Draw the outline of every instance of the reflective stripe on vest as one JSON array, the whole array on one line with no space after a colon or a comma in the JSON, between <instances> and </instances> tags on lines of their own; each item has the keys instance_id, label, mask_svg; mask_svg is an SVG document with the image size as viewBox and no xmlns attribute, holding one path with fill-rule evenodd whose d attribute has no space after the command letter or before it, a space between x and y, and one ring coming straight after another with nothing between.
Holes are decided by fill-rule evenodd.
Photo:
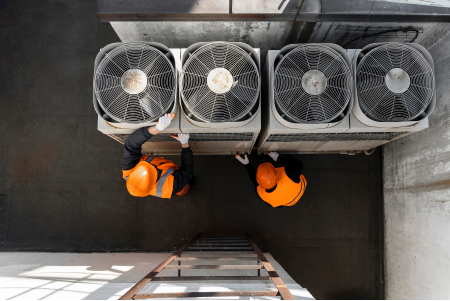
<instances>
[{"instance_id":1,"label":"reflective stripe on vest","mask_svg":"<svg viewBox=\"0 0 450 301\"><path fill-rule=\"evenodd\" d=\"M170 168L166 170L164 174L159 180L157 183L156 192L156 196L158 197L162 197L163 188L165 183L167 179L175 170L175 169Z\"/></svg>"},{"instance_id":2,"label":"reflective stripe on vest","mask_svg":"<svg viewBox=\"0 0 450 301\"><path fill-rule=\"evenodd\" d=\"M304 177L300 177L300 182L302 185L299 191L299 192L293 200L288 203L285 204L285 206L286 206L294 202L303 191L304 193L305 185Z\"/></svg>"}]
</instances>

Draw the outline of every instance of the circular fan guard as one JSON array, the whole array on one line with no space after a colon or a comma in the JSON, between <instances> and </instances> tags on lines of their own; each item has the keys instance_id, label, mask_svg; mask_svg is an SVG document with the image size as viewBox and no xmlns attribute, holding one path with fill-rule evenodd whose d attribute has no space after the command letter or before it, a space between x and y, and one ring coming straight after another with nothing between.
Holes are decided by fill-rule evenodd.
<instances>
[{"instance_id":1,"label":"circular fan guard","mask_svg":"<svg viewBox=\"0 0 450 301\"><path fill-rule=\"evenodd\" d=\"M431 102L434 94L434 78L433 69L431 65L419 51L409 46L402 44L387 44L379 47L372 50L365 55L358 64L356 77L357 85L358 101L361 108L365 115L377 121L390 122L412 121L424 112Z\"/></svg>"},{"instance_id":2,"label":"circular fan guard","mask_svg":"<svg viewBox=\"0 0 450 301\"><path fill-rule=\"evenodd\" d=\"M255 106L259 97L260 85L260 78L257 66L249 53L239 47L228 43L216 42L207 44L194 51L186 61L180 79L180 88L183 101L188 110L201 121L211 123L239 121L247 115ZM214 89L211 85L211 80L215 81L217 78L211 79L210 73L214 75L221 73L222 79L227 84L222 86L223 89ZM217 93L219 90L224 91L223 93ZM233 80L231 86L229 80Z\"/></svg>"},{"instance_id":3,"label":"circular fan guard","mask_svg":"<svg viewBox=\"0 0 450 301\"><path fill-rule=\"evenodd\" d=\"M176 95L176 74L173 66L169 59L158 49L142 43L128 43L118 47L107 53L96 70L94 89L99 105L114 121L126 123L136 123L153 122L166 113L172 108ZM124 85L128 85L128 88L141 85L142 89L134 89L137 93L131 93L132 89L127 89Z\"/></svg>"},{"instance_id":4,"label":"circular fan guard","mask_svg":"<svg viewBox=\"0 0 450 301\"><path fill-rule=\"evenodd\" d=\"M348 64L337 51L327 46L316 44L308 44L297 47L285 55L276 66L274 74L274 89L275 101L284 118L297 123L315 124L331 122L341 115L348 105L351 99L352 76Z\"/></svg>"}]
</instances>

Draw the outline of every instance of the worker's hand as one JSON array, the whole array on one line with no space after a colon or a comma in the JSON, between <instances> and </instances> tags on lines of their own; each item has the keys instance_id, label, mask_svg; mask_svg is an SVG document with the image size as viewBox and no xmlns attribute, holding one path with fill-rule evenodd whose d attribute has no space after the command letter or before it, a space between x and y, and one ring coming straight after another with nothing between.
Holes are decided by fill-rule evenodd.
<instances>
[{"instance_id":1,"label":"worker's hand","mask_svg":"<svg viewBox=\"0 0 450 301\"><path fill-rule=\"evenodd\" d=\"M242 158L238 153L237 155L236 153L235 158L243 164L245 165L249 164L249 160L247 156L247 154L245 154L245 158Z\"/></svg>"},{"instance_id":2,"label":"worker's hand","mask_svg":"<svg viewBox=\"0 0 450 301\"><path fill-rule=\"evenodd\" d=\"M180 133L180 135L179 133L177 137L176 135L171 135L174 139L178 140L181 144L187 144L189 140L189 134L184 133Z\"/></svg>"},{"instance_id":3,"label":"worker's hand","mask_svg":"<svg viewBox=\"0 0 450 301\"><path fill-rule=\"evenodd\" d=\"M173 120L174 114L166 114L159 118L157 125L155 126L156 130L160 131L160 132L167 128L171 123L172 118Z\"/></svg>"}]
</instances>

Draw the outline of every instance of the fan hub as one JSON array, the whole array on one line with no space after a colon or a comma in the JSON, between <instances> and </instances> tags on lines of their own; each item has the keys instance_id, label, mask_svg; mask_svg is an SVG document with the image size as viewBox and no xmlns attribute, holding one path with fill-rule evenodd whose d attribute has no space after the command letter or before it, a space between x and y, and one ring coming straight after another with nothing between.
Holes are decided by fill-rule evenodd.
<instances>
[{"instance_id":1,"label":"fan hub","mask_svg":"<svg viewBox=\"0 0 450 301\"><path fill-rule=\"evenodd\" d=\"M121 85L124 91L130 94L138 94L145 90L145 89L147 85L147 81L148 79L146 74L142 71L138 69L130 69L126 71L125 71L121 78Z\"/></svg>"},{"instance_id":2,"label":"fan hub","mask_svg":"<svg viewBox=\"0 0 450 301\"><path fill-rule=\"evenodd\" d=\"M325 90L327 85L327 81L326 77L324 73L318 70L308 70L303 76L302 79L302 86L303 88L306 92L307 93L311 95L318 95L320 94Z\"/></svg>"},{"instance_id":3,"label":"fan hub","mask_svg":"<svg viewBox=\"0 0 450 301\"><path fill-rule=\"evenodd\" d=\"M221 94L228 92L232 87L233 83L233 76L228 70L224 68L215 68L209 72L207 79L207 84L210 90L214 92L214 93Z\"/></svg>"},{"instance_id":4,"label":"fan hub","mask_svg":"<svg viewBox=\"0 0 450 301\"><path fill-rule=\"evenodd\" d=\"M386 74L385 81L386 85L390 91L394 92L395 93L403 93L407 91L409 87L411 82L410 77L406 71L400 68L393 68Z\"/></svg>"}]
</instances>

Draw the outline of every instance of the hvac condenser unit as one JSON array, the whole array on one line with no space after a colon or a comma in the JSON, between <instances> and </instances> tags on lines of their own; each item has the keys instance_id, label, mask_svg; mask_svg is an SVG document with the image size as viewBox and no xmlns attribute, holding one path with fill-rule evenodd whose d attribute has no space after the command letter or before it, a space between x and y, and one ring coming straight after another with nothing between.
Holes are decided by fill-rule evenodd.
<instances>
[{"instance_id":1,"label":"hvac condenser unit","mask_svg":"<svg viewBox=\"0 0 450 301\"><path fill-rule=\"evenodd\" d=\"M178 94L177 86L180 63L180 49L170 49L160 43L138 42L130 43L116 43L110 44L100 50L95 60L93 85L94 89L93 97L94 107L98 115L98 130L116 140L123 143L128 136L138 128L155 125L160 117L167 113L174 113L175 116L171 124L164 132L154 136L151 140L143 145L143 154L167 154L178 153L182 150L178 142L169 135L179 133Z\"/></svg>"},{"instance_id":2,"label":"hvac condenser unit","mask_svg":"<svg viewBox=\"0 0 450 301\"><path fill-rule=\"evenodd\" d=\"M182 71L180 77L180 128L183 133L190 133L190 144L195 154L230 154L251 152L261 128L260 95L260 66L259 49L254 49L243 43L212 42L210 43L197 43L186 49L181 50Z\"/></svg>"},{"instance_id":3,"label":"hvac condenser unit","mask_svg":"<svg viewBox=\"0 0 450 301\"><path fill-rule=\"evenodd\" d=\"M268 52L264 73L266 82L263 97L263 125L260 137L258 141L258 153L265 153L273 151L288 153L309 153L340 152L333 139L337 135L341 135L349 130L349 115L351 111L353 102L353 80L350 57L340 46L333 44L297 44L285 46L281 51L272 50Z\"/></svg>"},{"instance_id":4,"label":"hvac condenser unit","mask_svg":"<svg viewBox=\"0 0 450 301\"><path fill-rule=\"evenodd\" d=\"M426 49L418 44L404 43L376 43L364 47L359 54L354 55L353 66L355 77L355 100L350 120L349 141L341 144L344 150L368 150L378 146L424 129L428 127L428 117L433 111L436 103L434 69L432 57Z\"/></svg>"}]
</instances>

